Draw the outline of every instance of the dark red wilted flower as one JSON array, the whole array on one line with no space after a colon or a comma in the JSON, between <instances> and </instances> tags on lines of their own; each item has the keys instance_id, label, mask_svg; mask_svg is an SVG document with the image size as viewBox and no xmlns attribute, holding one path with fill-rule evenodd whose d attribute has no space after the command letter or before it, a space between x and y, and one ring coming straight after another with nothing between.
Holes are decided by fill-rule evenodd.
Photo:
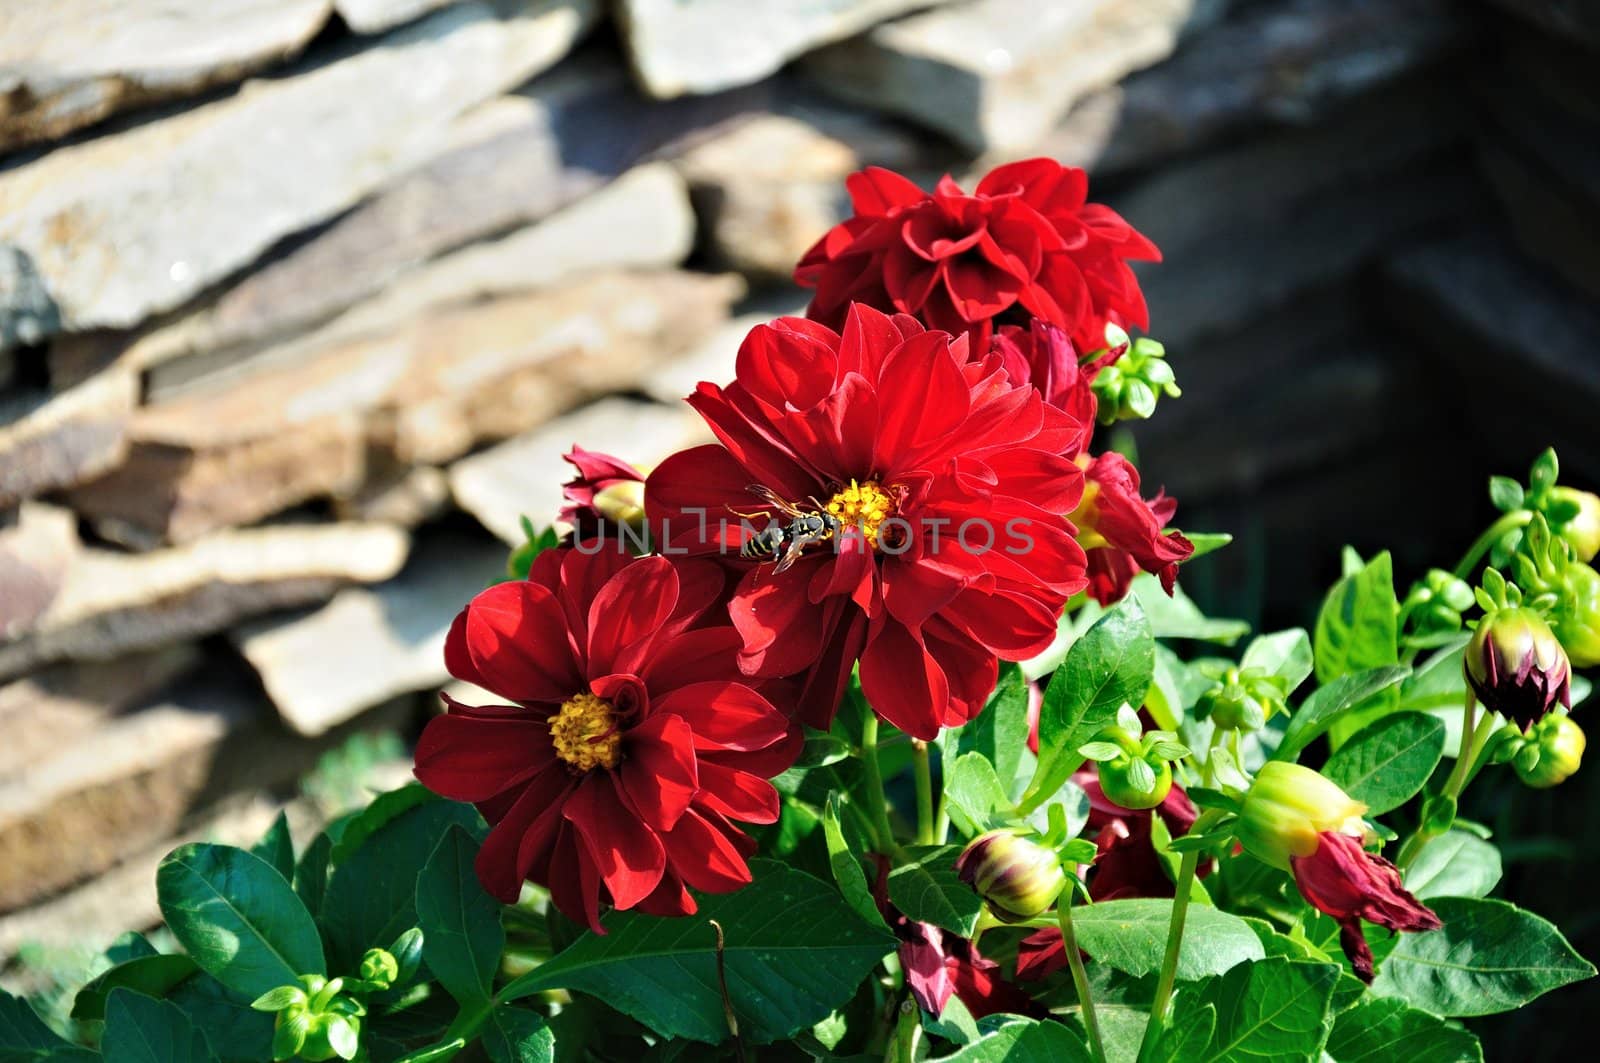
<instances>
[{"instance_id":1,"label":"dark red wilted flower","mask_svg":"<svg viewBox=\"0 0 1600 1063\"><path fill-rule=\"evenodd\" d=\"M1176 511L1177 502L1161 492L1152 500L1141 497L1139 471L1121 454L1107 451L1086 464L1087 484L1084 496L1071 518L1081 531L1079 541L1086 548L1089 577L1088 595L1105 606L1123 598L1139 570L1156 574L1169 595L1175 586L1179 564L1193 555L1194 545L1178 531L1162 531Z\"/></svg>"},{"instance_id":2,"label":"dark red wilted flower","mask_svg":"<svg viewBox=\"0 0 1600 1063\"><path fill-rule=\"evenodd\" d=\"M620 458L574 445L564 459L576 468L577 476L563 485L564 505L559 514L559 520L572 526L578 539L582 541L602 532L605 527L632 524L642 520L644 473Z\"/></svg>"},{"instance_id":3,"label":"dark red wilted flower","mask_svg":"<svg viewBox=\"0 0 1600 1063\"><path fill-rule=\"evenodd\" d=\"M1291 872L1303 897L1314 907L1334 918L1340 925L1340 943L1356 975L1369 984L1374 979L1373 955L1360 928L1362 919L1393 931L1428 931L1442 927L1439 917L1403 888L1399 869L1385 858L1365 850L1360 837L1339 831L1322 831L1318 836L1319 843L1311 855L1290 857Z\"/></svg>"},{"instance_id":4,"label":"dark red wilted flower","mask_svg":"<svg viewBox=\"0 0 1600 1063\"><path fill-rule=\"evenodd\" d=\"M1153 810L1128 810L1110 801L1103 792L1093 769L1076 772L1071 780L1086 791L1090 799L1090 811L1084 835L1097 842L1097 858L1087 880L1091 899L1098 901L1126 898L1172 897L1176 889L1153 848L1151 838L1152 815L1159 814L1171 838L1186 835L1197 817L1197 809L1176 782L1162 803ZM1041 979L1067 966L1059 928L1044 928L1018 943L1017 977L1029 980Z\"/></svg>"},{"instance_id":5,"label":"dark red wilted flower","mask_svg":"<svg viewBox=\"0 0 1600 1063\"><path fill-rule=\"evenodd\" d=\"M634 560L618 549L547 549L536 558L527 581L503 582L481 593L455 618L445 647L450 674L490 690L511 703L474 707L446 698L449 712L428 722L416 749L415 775L445 797L474 803L492 827L475 864L486 891L505 902L515 901L525 878L547 886L560 911L600 932L600 903L665 915L692 914L696 905L685 886L709 892L729 892L751 881L746 859L756 846L734 823L772 823L778 816L778 797L767 779L790 766L797 749L792 721L738 672L739 635L729 626L702 626L706 613L716 616L726 580L719 567L698 561L676 565L659 556Z\"/></svg>"},{"instance_id":6,"label":"dark red wilted flower","mask_svg":"<svg viewBox=\"0 0 1600 1063\"><path fill-rule=\"evenodd\" d=\"M997 657L1016 661L1040 652L1053 640L1061 608L1085 583L1084 558L1065 517L1081 496L1082 474L1074 460L1084 425L1042 401L1036 389L1012 384L996 355L969 359L966 338L928 331L912 319L857 306L847 316L843 336L811 320L787 318L754 328L739 351L736 381L724 389L705 383L689 398L721 442L676 454L651 473L646 502L656 541L692 553L717 553L745 569L729 611L745 642L740 665L753 677L805 676L801 713L813 727L828 728L856 660L865 697L884 719L917 738L934 739L943 726L963 723L982 708L997 679ZM740 514L792 519L750 492L756 484L807 513L827 512L838 524L831 542L814 544L789 564L737 559L753 530Z\"/></svg>"},{"instance_id":7,"label":"dark red wilted flower","mask_svg":"<svg viewBox=\"0 0 1600 1063\"><path fill-rule=\"evenodd\" d=\"M1160 260L1159 250L1110 208L1087 202L1087 173L1044 157L1003 165L990 172L969 196L947 175L930 194L894 172L872 166L847 178L854 215L832 229L805 254L795 272L795 281L816 291L807 316L840 329L851 301L914 315L930 327L954 333L968 331L977 350L985 350L997 318L1040 318L1064 328L1081 351L1102 348L1106 323L1143 328L1149 324L1145 301L1127 260Z\"/></svg>"}]
</instances>

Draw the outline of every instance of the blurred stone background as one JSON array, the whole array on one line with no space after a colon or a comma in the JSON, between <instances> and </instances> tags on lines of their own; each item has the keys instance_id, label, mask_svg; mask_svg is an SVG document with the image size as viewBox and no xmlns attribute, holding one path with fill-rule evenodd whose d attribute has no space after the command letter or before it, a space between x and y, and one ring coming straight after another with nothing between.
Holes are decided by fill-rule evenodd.
<instances>
[{"instance_id":1,"label":"blurred stone background","mask_svg":"<svg viewBox=\"0 0 1600 1063\"><path fill-rule=\"evenodd\" d=\"M890 165L925 183L1039 153L1090 169L1095 190L1165 249L1166 262L1143 269L1155 335L1166 343L1186 395L1131 432L1148 483L1176 494L1182 527L1235 532L1236 545L1185 572L1187 589L1211 609L1275 625L1308 622L1344 543L1394 550L1404 579L1454 557L1489 513L1481 484L1555 442L1572 483L1600 486L1600 308L1600 14L1563 0L157 0L55 0L0 5L0 786L0 951L6 984L45 993L78 954L155 919L152 870L181 838L252 839L283 806L306 827L405 775L405 747L447 680L439 647L453 612L500 571L522 515L551 520L573 442L651 464L701 433L678 399L700 379L726 380L747 327L805 304L786 276L799 254L847 209L842 177L865 163ZM1516 796L1522 824L1563 834L1511 851L1511 891L1560 920L1592 958L1600 933L1571 848L1600 789L1594 770L1554 795ZM1514 1018L1484 1023L1490 1052L1537 1028L1541 1051L1579 1043L1561 1019L1600 999L1585 985Z\"/></svg>"}]
</instances>

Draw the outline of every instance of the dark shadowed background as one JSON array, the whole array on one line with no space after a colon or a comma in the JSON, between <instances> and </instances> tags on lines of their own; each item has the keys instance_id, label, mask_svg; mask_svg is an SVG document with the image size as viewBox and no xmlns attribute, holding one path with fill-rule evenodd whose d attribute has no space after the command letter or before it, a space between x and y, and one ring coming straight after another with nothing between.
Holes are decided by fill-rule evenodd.
<instances>
[{"instance_id":1,"label":"dark shadowed background","mask_svg":"<svg viewBox=\"0 0 1600 1063\"><path fill-rule=\"evenodd\" d=\"M0 748L0 983L48 997L121 930L154 923L154 861L180 838L253 839L281 806L306 827L406 776L406 745L447 680L439 647L452 613L500 569L524 513L543 526L558 508L563 451L574 442L651 464L702 433L678 399L701 378L724 380L749 325L805 305L786 275L801 252L847 210L842 178L871 162L930 181L1041 153L1091 170L1093 197L1109 202L1164 249L1167 261L1141 269L1153 322L1186 393L1129 433L1147 483L1179 498L1178 525L1235 533L1234 546L1185 570L1184 585L1209 610L1273 627L1310 623L1344 546L1393 550L1401 583L1455 559L1492 515L1483 484L1556 444L1567 483L1600 488L1600 77L1600 13L1564 0L611 0L61 0L0 11ZM1511 838L1504 893L1559 922L1588 957L1600 956L1592 883L1600 777L1593 769L1552 793L1479 783L1467 812ZM1477 1022L1491 1059L1580 1048L1600 986L1565 988L1516 1015Z\"/></svg>"}]
</instances>

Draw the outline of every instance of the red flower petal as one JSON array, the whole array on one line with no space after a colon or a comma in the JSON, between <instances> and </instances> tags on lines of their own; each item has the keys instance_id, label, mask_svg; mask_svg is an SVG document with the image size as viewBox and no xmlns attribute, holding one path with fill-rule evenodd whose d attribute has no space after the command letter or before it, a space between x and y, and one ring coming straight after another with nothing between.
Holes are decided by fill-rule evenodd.
<instances>
[{"instance_id":1,"label":"red flower petal","mask_svg":"<svg viewBox=\"0 0 1600 1063\"><path fill-rule=\"evenodd\" d=\"M455 800L473 802L490 799L556 766L547 722L530 714L495 718L473 717L451 713L430 719L417 742L414 774L429 790Z\"/></svg>"},{"instance_id":2,"label":"red flower petal","mask_svg":"<svg viewBox=\"0 0 1600 1063\"><path fill-rule=\"evenodd\" d=\"M693 729L696 748L747 750L761 749L782 739L789 730L788 719L764 698L747 686L730 682L705 682L687 685L660 696L653 702L655 713L679 715Z\"/></svg>"},{"instance_id":3,"label":"red flower petal","mask_svg":"<svg viewBox=\"0 0 1600 1063\"><path fill-rule=\"evenodd\" d=\"M688 723L674 715L658 712L649 719L629 730L624 740L623 759L618 771L620 784L645 823L657 831L671 830L688 808L701 784L693 748L694 734Z\"/></svg>"},{"instance_id":4,"label":"red flower petal","mask_svg":"<svg viewBox=\"0 0 1600 1063\"><path fill-rule=\"evenodd\" d=\"M511 700L529 702L562 702L580 689L581 681L555 595L534 583L512 581L498 584L480 593L467 607L461 635L475 675L472 679L493 692Z\"/></svg>"},{"instance_id":5,"label":"red flower petal","mask_svg":"<svg viewBox=\"0 0 1600 1063\"><path fill-rule=\"evenodd\" d=\"M733 820L760 824L776 822L780 810L777 792L765 778L720 763L716 758L727 754L707 753L701 757L698 767L701 789L695 801L697 806L709 808Z\"/></svg>"},{"instance_id":6,"label":"red flower petal","mask_svg":"<svg viewBox=\"0 0 1600 1063\"><path fill-rule=\"evenodd\" d=\"M615 905L620 909L629 909L650 894L660 882L666 866L666 854L659 837L645 826L620 798L610 773L595 771L588 774L568 798L563 810L564 817L572 825L594 864Z\"/></svg>"},{"instance_id":7,"label":"red flower petal","mask_svg":"<svg viewBox=\"0 0 1600 1063\"><path fill-rule=\"evenodd\" d=\"M648 648L645 642L654 636L674 610L678 597L678 575L666 557L643 557L620 569L593 595L588 612L588 669L591 676L620 671L631 672L638 669Z\"/></svg>"},{"instance_id":8,"label":"red flower petal","mask_svg":"<svg viewBox=\"0 0 1600 1063\"><path fill-rule=\"evenodd\" d=\"M706 892L722 893L734 891L749 883L752 877L744 857L728 836L692 809L679 822L676 828L662 838L674 865L690 887Z\"/></svg>"}]
</instances>

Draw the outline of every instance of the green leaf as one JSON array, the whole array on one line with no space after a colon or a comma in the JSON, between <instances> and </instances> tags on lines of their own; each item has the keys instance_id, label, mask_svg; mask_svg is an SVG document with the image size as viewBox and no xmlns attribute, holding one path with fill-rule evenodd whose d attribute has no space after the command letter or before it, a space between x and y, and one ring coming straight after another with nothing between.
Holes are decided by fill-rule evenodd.
<instances>
[{"instance_id":1,"label":"green leaf","mask_svg":"<svg viewBox=\"0 0 1600 1063\"><path fill-rule=\"evenodd\" d=\"M498 903L482 890L473 867L478 845L463 828L451 825L416 880L416 909L423 936L423 955L429 969L449 994L465 1007L490 1001L492 981L505 941Z\"/></svg>"},{"instance_id":2,"label":"green leaf","mask_svg":"<svg viewBox=\"0 0 1600 1063\"><path fill-rule=\"evenodd\" d=\"M1240 660L1241 669L1258 669L1268 675L1279 677L1285 681L1284 692L1291 693L1312 674L1314 658L1310 638L1302 628L1295 628L1259 636L1250 642Z\"/></svg>"},{"instance_id":3,"label":"green leaf","mask_svg":"<svg viewBox=\"0 0 1600 1063\"><path fill-rule=\"evenodd\" d=\"M1321 684L1363 670L1394 664L1398 661L1397 626L1399 607L1394 590L1390 555L1384 551L1356 572L1341 578L1330 591L1318 616L1314 639L1315 673Z\"/></svg>"},{"instance_id":4,"label":"green leaf","mask_svg":"<svg viewBox=\"0 0 1600 1063\"><path fill-rule=\"evenodd\" d=\"M939 1058L942 1063L1089 1063L1091 1057L1085 1044L1074 1031L1057 1021L1021 1019L1009 1022L950 1055Z\"/></svg>"},{"instance_id":5,"label":"green leaf","mask_svg":"<svg viewBox=\"0 0 1600 1063\"><path fill-rule=\"evenodd\" d=\"M330 960L335 970L354 970L368 947L384 947L416 923L416 880L441 838L454 824L475 832L480 821L472 806L437 799L407 808L373 832L331 875L322 907L321 919L330 947Z\"/></svg>"},{"instance_id":6,"label":"green leaf","mask_svg":"<svg viewBox=\"0 0 1600 1063\"><path fill-rule=\"evenodd\" d=\"M158 955L133 958L109 969L84 986L76 995L71 1013L73 1019L94 1020L104 1018L107 998L115 988L128 988L151 997L160 998L199 970L195 961L186 955Z\"/></svg>"},{"instance_id":7,"label":"green leaf","mask_svg":"<svg viewBox=\"0 0 1600 1063\"><path fill-rule=\"evenodd\" d=\"M1503 873L1501 855L1495 846L1463 830L1453 829L1425 843L1405 871L1405 885L1419 900L1440 897L1486 897L1498 883Z\"/></svg>"},{"instance_id":8,"label":"green leaf","mask_svg":"<svg viewBox=\"0 0 1600 1063\"><path fill-rule=\"evenodd\" d=\"M1078 751L1086 759L1098 762L1112 760L1124 755L1122 748L1115 743L1104 741L1095 741L1084 744Z\"/></svg>"},{"instance_id":9,"label":"green leaf","mask_svg":"<svg viewBox=\"0 0 1600 1063\"><path fill-rule=\"evenodd\" d=\"M1209 1007L1215 1010L1215 1026L1203 1051L1188 1050L1181 1058L1187 1063L1238 1062L1250 1060L1316 1059L1328 1033L1327 1015L1340 970L1333 965L1295 962L1279 957L1239 966L1179 997L1174 1016L1174 1028L1203 1028L1194 1013Z\"/></svg>"},{"instance_id":10,"label":"green leaf","mask_svg":"<svg viewBox=\"0 0 1600 1063\"><path fill-rule=\"evenodd\" d=\"M1595 975L1595 968L1572 949L1558 929L1540 917L1497 899L1441 897L1430 904L1445 926L1436 931L1404 935L1379 972L1372 991L1380 995L1400 997L1415 1007L1445 1017L1479 1016L1515 1009L1551 990Z\"/></svg>"},{"instance_id":11,"label":"green leaf","mask_svg":"<svg viewBox=\"0 0 1600 1063\"><path fill-rule=\"evenodd\" d=\"M1152 636L1163 639L1191 639L1231 646L1249 631L1250 625L1246 621L1207 617L1179 586L1169 596L1155 577L1143 572L1132 583L1130 596L1138 601L1148 616Z\"/></svg>"},{"instance_id":12,"label":"green leaf","mask_svg":"<svg viewBox=\"0 0 1600 1063\"><path fill-rule=\"evenodd\" d=\"M1230 533L1202 532L1191 532L1185 531L1184 533L1194 547L1193 552L1188 560L1192 561L1215 551L1231 543L1235 537Z\"/></svg>"},{"instance_id":13,"label":"green leaf","mask_svg":"<svg viewBox=\"0 0 1600 1063\"><path fill-rule=\"evenodd\" d=\"M1314 691L1290 717L1280 744L1271 759L1293 761L1298 753L1323 733L1344 714L1400 682L1410 673L1404 666L1385 666L1340 677Z\"/></svg>"},{"instance_id":14,"label":"green leaf","mask_svg":"<svg viewBox=\"0 0 1600 1063\"><path fill-rule=\"evenodd\" d=\"M221 845L190 844L173 851L161 863L157 872L157 898L168 926L197 964L224 984L252 998L307 973L327 973L317 925L284 878L260 858L240 849Z\"/></svg>"},{"instance_id":15,"label":"green leaf","mask_svg":"<svg viewBox=\"0 0 1600 1063\"><path fill-rule=\"evenodd\" d=\"M294 870L292 881L294 889L313 916L320 916L321 909L330 873L330 864L333 845L331 837L326 831L318 833L302 855Z\"/></svg>"},{"instance_id":16,"label":"green leaf","mask_svg":"<svg viewBox=\"0 0 1600 1063\"><path fill-rule=\"evenodd\" d=\"M495 1008L483 1030L483 1045L492 1063L550 1063L555 1057L555 1037L543 1016L528 1010L503 1005Z\"/></svg>"},{"instance_id":17,"label":"green leaf","mask_svg":"<svg viewBox=\"0 0 1600 1063\"><path fill-rule=\"evenodd\" d=\"M294 881L295 862L292 839L286 813L281 811L262 838L248 850L276 869L288 881Z\"/></svg>"},{"instance_id":18,"label":"green leaf","mask_svg":"<svg viewBox=\"0 0 1600 1063\"><path fill-rule=\"evenodd\" d=\"M1369 815L1377 816L1399 807L1422 789L1443 756L1445 741L1445 725L1426 713L1405 712L1389 715L1358 732L1331 755L1321 772L1356 799L1369 805Z\"/></svg>"},{"instance_id":19,"label":"green leaf","mask_svg":"<svg viewBox=\"0 0 1600 1063\"><path fill-rule=\"evenodd\" d=\"M158 955L158 950L141 934L134 931L128 931L119 936L103 954L106 960L113 965L142 957Z\"/></svg>"},{"instance_id":20,"label":"green leaf","mask_svg":"<svg viewBox=\"0 0 1600 1063\"><path fill-rule=\"evenodd\" d=\"M1489 477L1489 493L1492 504L1502 512L1509 512L1522 507L1524 499L1524 489L1518 481L1509 477L1497 475Z\"/></svg>"},{"instance_id":21,"label":"green leaf","mask_svg":"<svg viewBox=\"0 0 1600 1063\"><path fill-rule=\"evenodd\" d=\"M100 1058L96 1053L70 1044L52 1031L38 1016L27 1001L0 990L0 1063L89 1063Z\"/></svg>"},{"instance_id":22,"label":"green leaf","mask_svg":"<svg viewBox=\"0 0 1600 1063\"><path fill-rule=\"evenodd\" d=\"M1114 720L1121 705L1141 706L1153 679L1155 645L1148 619L1136 599L1130 597L1105 614L1071 647L1063 664L1054 675L1045 694L1040 716L1038 765L1021 806L1024 815L1036 808L1061 787L1084 760L1078 749Z\"/></svg>"},{"instance_id":23,"label":"green leaf","mask_svg":"<svg viewBox=\"0 0 1600 1063\"><path fill-rule=\"evenodd\" d=\"M274 1023L274 1015L251 1010L250 999L225 987L208 974L200 974L185 981L172 990L166 999L185 1013L196 1028L202 1030L223 1063L259 1063L269 1057Z\"/></svg>"},{"instance_id":24,"label":"green leaf","mask_svg":"<svg viewBox=\"0 0 1600 1063\"><path fill-rule=\"evenodd\" d=\"M1001 665L996 687L984 711L951 735L948 731L942 741L948 749L945 759L946 770L960 757L976 752L988 760L1006 793L1013 794L1027 752L1028 724L1027 718L1028 682L1019 666L1008 662Z\"/></svg>"},{"instance_id":25,"label":"green leaf","mask_svg":"<svg viewBox=\"0 0 1600 1063\"><path fill-rule=\"evenodd\" d=\"M1139 977L1159 970L1164 956L1172 910L1171 899L1120 899L1073 907L1073 925L1080 948L1099 962ZM1191 905L1187 913L1177 977L1186 982L1225 972L1242 961L1262 959L1266 954L1256 934L1244 920L1211 907Z\"/></svg>"},{"instance_id":26,"label":"green leaf","mask_svg":"<svg viewBox=\"0 0 1600 1063\"><path fill-rule=\"evenodd\" d=\"M123 988L112 992L106 1005L106 1024L101 1043L102 1056L106 1063L217 1063L217 1059L204 1035L194 1027L185 1013L173 1004Z\"/></svg>"},{"instance_id":27,"label":"green leaf","mask_svg":"<svg viewBox=\"0 0 1600 1063\"><path fill-rule=\"evenodd\" d=\"M846 901L858 915L872 925L888 929L870 889L861 861L847 839L839 816L840 796L831 793L824 808L822 819L824 838L833 877Z\"/></svg>"},{"instance_id":28,"label":"green leaf","mask_svg":"<svg viewBox=\"0 0 1600 1063\"><path fill-rule=\"evenodd\" d=\"M1483 1056L1481 1045L1471 1033L1428 1013L1409 1007L1401 1000L1368 996L1337 1016L1326 1047L1327 1056L1337 1063L1389 1063L1398 1059L1411 1063L1481 1063Z\"/></svg>"},{"instance_id":29,"label":"green leaf","mask_svg":"<svg viewBox=\"0 0 1600 1063\"><path fill-rule=\"evenodd\" d=\"M855 913L870 924L888 929L873 898L859 858L848 846L840 823L838 795L830 795L823 814L823 826L830 867L842 895Z\"/></svg>"},{"instance_id":30,"label":"green leaf","mask_svg":"<svg viewBox=\"0 0 1600 1063\"><path fill-rule=\"evenodd\" d=\"M1201 1058L1211 1043L1217 1022L1216 1007L1210 1004L1200 1004L1184 1007L1180 998L1180 1004L1169 1026L1162 1034L1152 1054L1139 1056L1139 1063L1184 1063Z\"/></svg>"},{"instance_id":31,"label":"green leaf","mask_svg":"<svg viewBox=\"0 0 1600 1063\"><path fill-rule=\"evenodd\" d=\"M347 822L334 844L329 862L334 868L348 861L372 835L394 820L420 805L441 800L437 796L417 782L378 795L363 809Z\"/></svg>"},{"instance_id":32,"label":"green leaf","mask_svg":"<svg viewBox=\"0 0 1600 1063\"><path fill-rule=\"evenodd\" d=\"M466 1047L466 1040L460 1036L449 1040L412 1051L393 1060L393 1063L440 1063L452 1059Z\"/></svg>"},{"instance_id":33,"label":"green leaf","mask_svg":"<svg viewBox=\"0 0 1600 1063\"><path fill-rule=\"evenodd\" d=\"M971 837L997 826L1014 813L1006 792L989 761L980 753L967 753L956 760L945 782L944 790L951 819L964 835Z\"/></svg>"},{"instance_id":34,"label":"green leaf","mask_svg":"<svg viewBox=\"0 0 1600 1063\"><path fill-rule=\"evenodd\" d=\"M953 866L961 848L953 845L912 850L913 861L891 871L887 882L890 900L903 914L914 921L930 923L965 937L971 936L983 907L983 900L957 876Z\"/></svg>"},{"instance_id":35,"label":"green leaf","mask_svg":"<svg viewBox=\"0 0 1600 1063\"><path fill-rule=\"evenodd\" d=\"M689 918L660 918L636 912L613 912L604 918L607 936L586 932L576 943L500 991L502 1001L557 987L596 995L663 1035L716 1043L728 1036L716 971L714 919L724 928L727 983L742 1036L752 1043L769 1043L810 1027L849 1000L868 973L896 944L893 935L864 921L825 883L773 861L752 860L753 883L734 893L697 896L698 913Z\"/></svg>"}]
</instances>

